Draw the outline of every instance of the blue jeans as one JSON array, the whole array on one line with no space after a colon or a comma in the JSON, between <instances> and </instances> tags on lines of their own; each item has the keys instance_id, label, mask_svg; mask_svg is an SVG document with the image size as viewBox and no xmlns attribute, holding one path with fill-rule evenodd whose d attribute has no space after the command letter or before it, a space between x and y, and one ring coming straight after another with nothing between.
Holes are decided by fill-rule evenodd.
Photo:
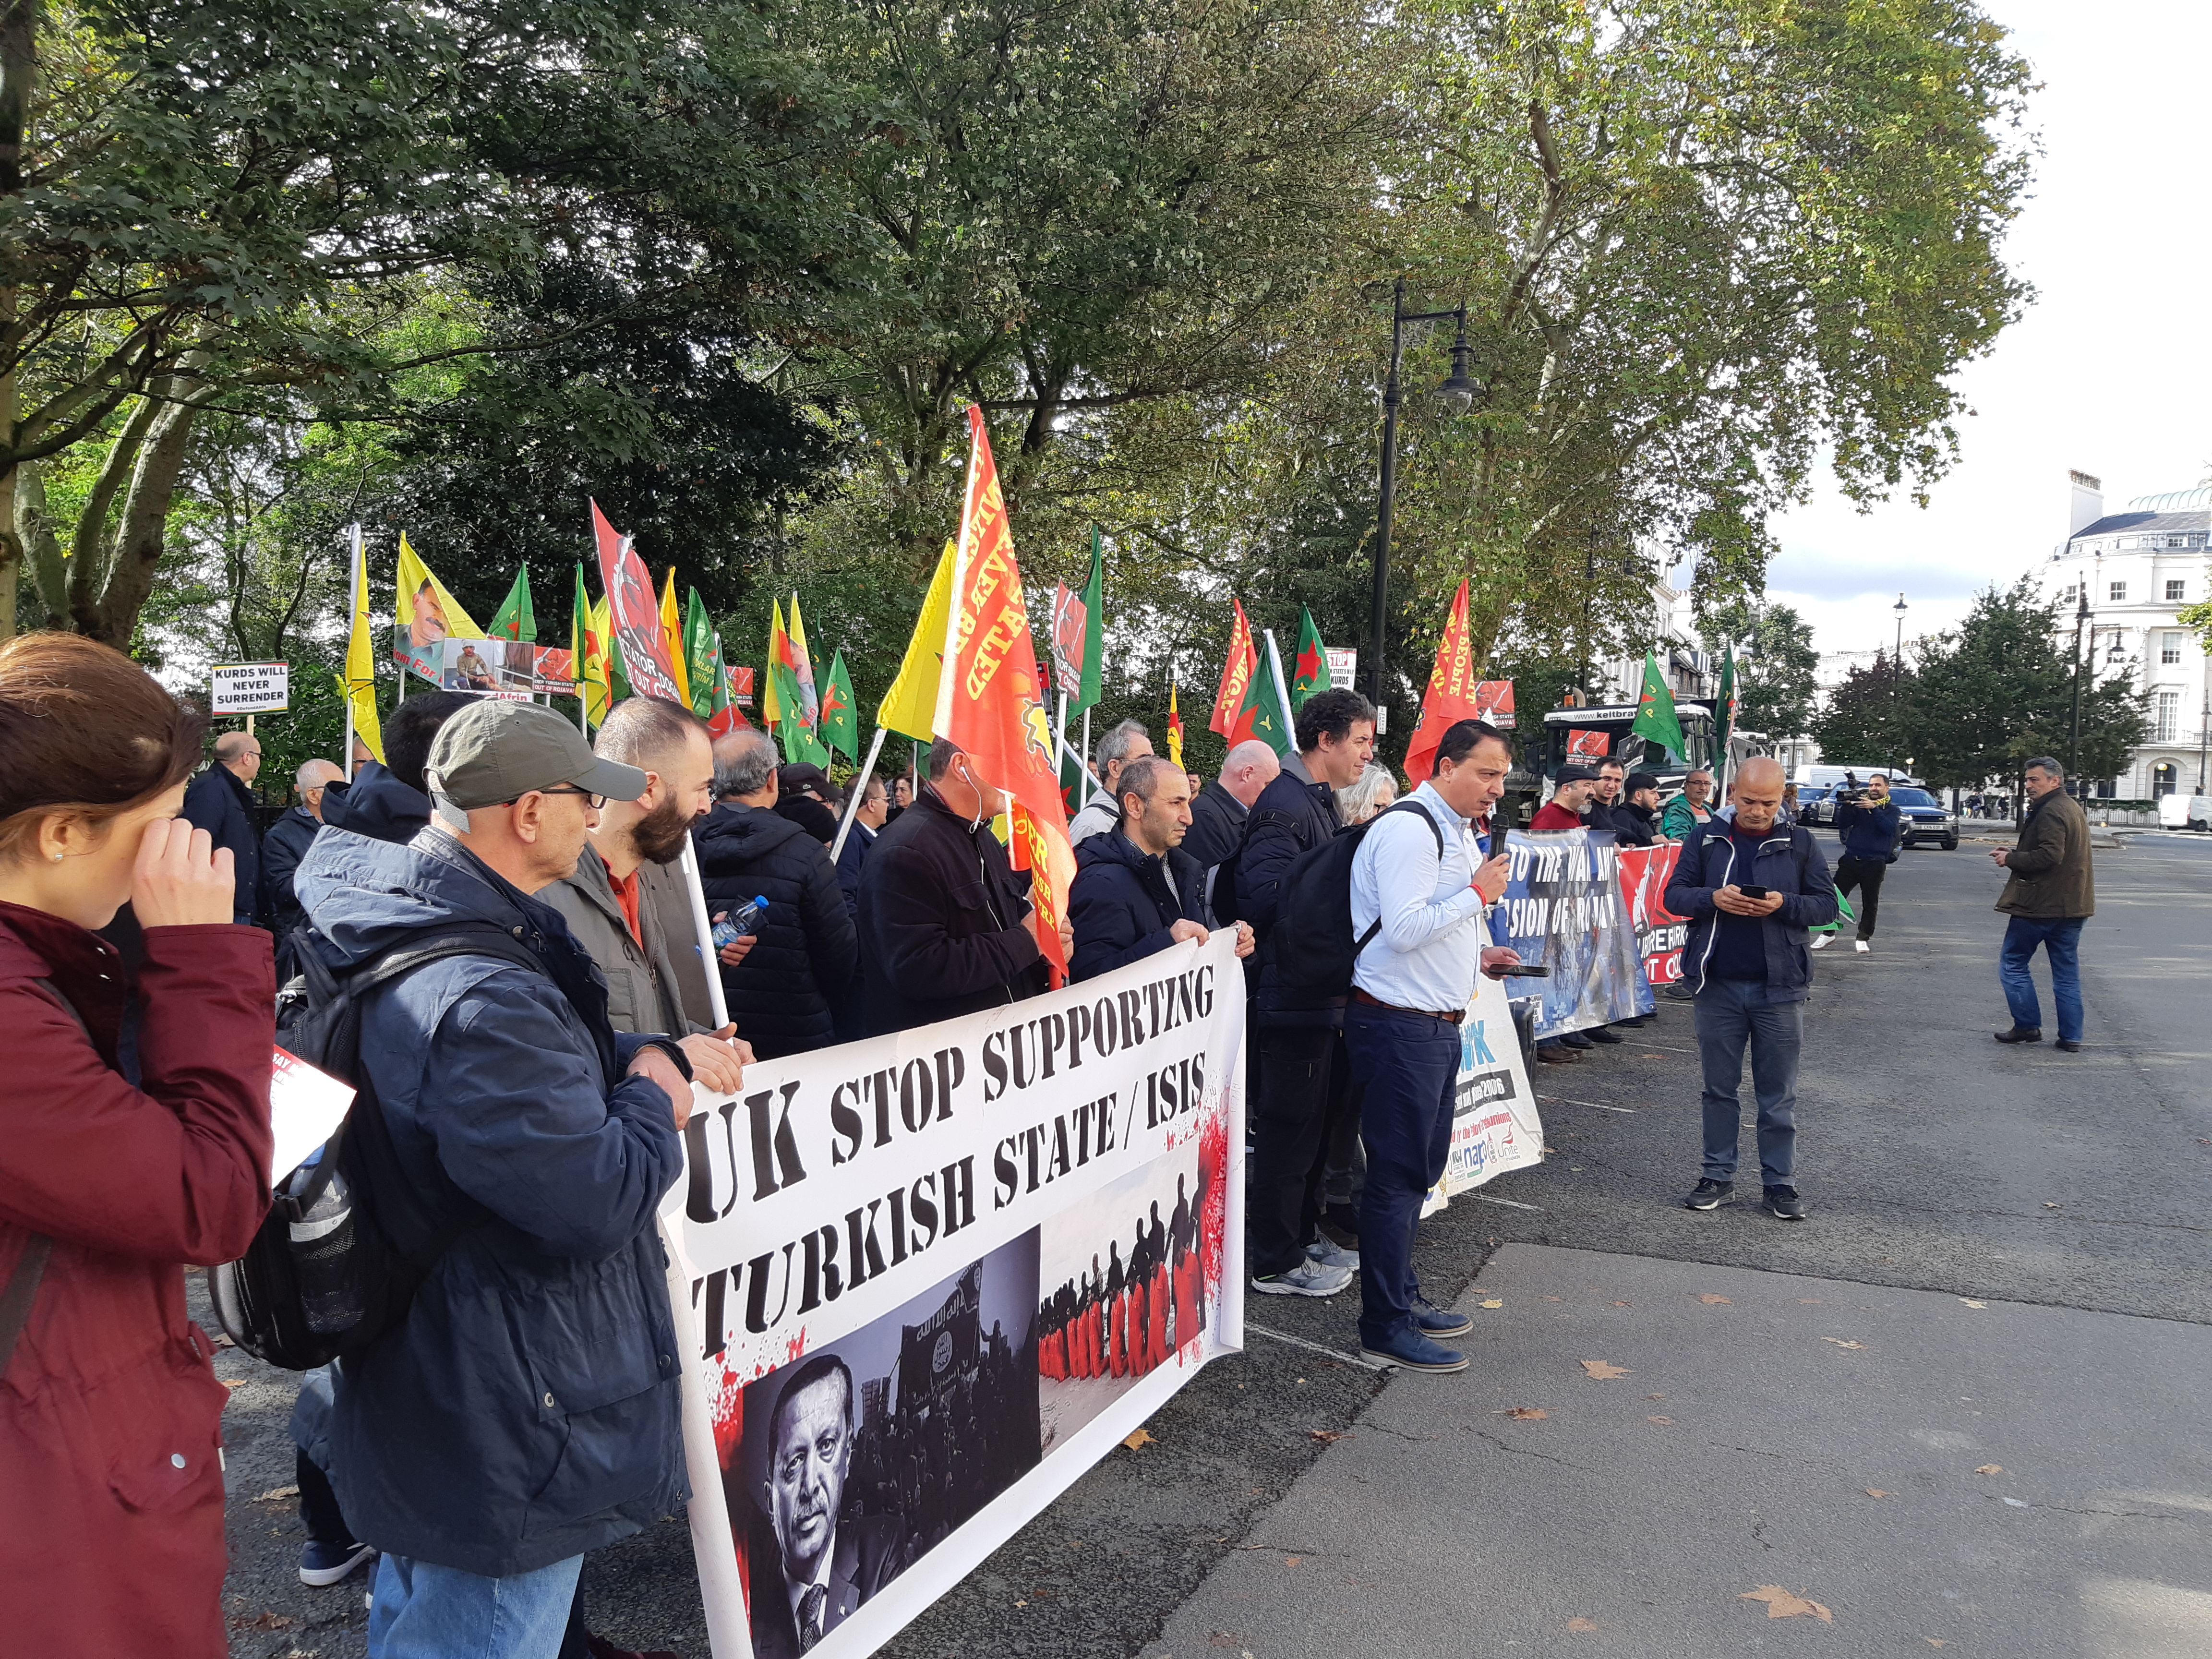
<instances>
[{"instance_id":1,"label":"blue jeans","mask_svg":"<svg viewBox=\"0 0 2212 1659\"><path fill-rule=\"evenodd\" d=\"M1346 1010L1345 1036L1353 1079L1363 1087L1359 1123L1368 1163L1359 1221L1360 1275L1363 1304L1358 1327L1364 1345L1372 1348L1412 1329L1412 1304L1420 1287L1411 1259L1422 1202L1444 1171L1449 1151L1455 1092L1462 1049L1458 1026L1430 1016L1353 1002Z\"/></svg>"},{"instance_id":2,"label":"blue jeans","mask_svg":"<svg viewBox=\"0 0 2212 1659\"><path fill-rule=\"evenodd\" d=\"M2083 1031L2083 1011L2078 970L2078 942L2087 918L2042 919L2010 916L2000 957L2000 978L2012 1018L2017 1027L2039 1030L2043 1021L2030 966L2039 945L2047 951L2060 1041L2080 1042Z\"/></svg>"},{"instance_id":3,"label":"blue jeans","mask_svg":"<svg viewBox=\"0 0 2212 1659\"><path fill-rule=\"evenodd\" d=\"M1745 1049L1750 1048L1757 1112L1757 1131L1763 1182L1767 1188L1794 1185L1795 1097L1802 1033L1802 1001L1773 1001L1763 981L1708 980L1695 999L1695 1024L1703 1068L1704 1175L1711 1180L1733 1181L1737 1165L1741 1112L1739 1091Z\"/></svg>"},{"instance_id":4,"label":"blue jeans","mask_svg":"<svg viewBox=\"0 0 2212 1659\"><path fill-rule=\"evenodd\" d=\"M379 1564L368 1624L368 1652L374 1659L547 1659L560 1650L584 1558L580 1554L529 1572L491 1578L423 1561L385 1554Z\"/></svg>"}]
</instances>

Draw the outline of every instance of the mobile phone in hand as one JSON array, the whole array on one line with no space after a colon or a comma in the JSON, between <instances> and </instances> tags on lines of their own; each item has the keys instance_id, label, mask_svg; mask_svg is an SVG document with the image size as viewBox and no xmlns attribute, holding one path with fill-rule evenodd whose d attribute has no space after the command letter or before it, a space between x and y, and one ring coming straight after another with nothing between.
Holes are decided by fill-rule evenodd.
<instances>
[{"instance_id":1,"label":"mobile phone in hand","mask_svg":"<svg viewBox=\"0 0 2212 1659\"><path fill-rule=\"evenodd\" d=\"M1491 971L1502 977L1550 977L1551 970L1547 965L1523 964L1508 965Z\"/></svg>"},{"instance_id":2,"label":"mobile phone in hand","mask_svg":"<svg viewBox=\"0 0 2212 1659\"><path fill-rule=\"evenodd\" d=\"M1757 900L1763 900L1770 896L1770 890L1763 885L1740 885L1738 890L1743 897Z\"/></svg>"}]
</instances>

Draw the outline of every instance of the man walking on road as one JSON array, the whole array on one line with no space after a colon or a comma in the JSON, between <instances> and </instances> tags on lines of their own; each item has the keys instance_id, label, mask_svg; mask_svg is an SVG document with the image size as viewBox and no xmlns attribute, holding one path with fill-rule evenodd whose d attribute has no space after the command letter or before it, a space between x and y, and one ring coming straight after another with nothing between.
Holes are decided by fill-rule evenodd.
<instances>
[{"instance_id":1,"label":"man walking on road","mask_svg":"<svg viewBox=\"0 0 2212 1659\"><path fill-rule=\"evenodd\" d=\"M1741 1077L1747 1045L1752 1056L1765 1208L1779 1219L1801 1220L1807 1213L1796 1188L1794 1105L1802 1033L1802 1007L1812 978L1807 929L1836 920L1838 908L1828 866L1809 830L1776 823L1787 781L1779 763L1762 756L1744 762L1732 785L1735 818L1704 823L1686 839L1666 892L1667 908L1692 920L1681 957L1685 982L1692 987L1703 1074L1704 1176L1683 1202L1692 1210L1715 1210L1732 1195L1741 1129Z\"/></svg>"},{"instance_id":2,"label":"man walking on road","mask_svg":"<svg viewBox=\"0 0 2212 1659\"><path fill-rule=\"evenodd\" d=\"M2048 953L2059 1035L2054 1046L2062 1052L2079 1052L2084 1024L2078 969L2078 945L2084 923L2094 913L2094 885L2088 827L2081 806L2063 789L2064 774L2059 762L2046 757L2028 761L2023 782L2032 803L2014 848L1995 849L1990 857L2011 876L1995 908L2009 917L2000 961L2000 977L2013 1019L2011 1030L1995 1034L2000 1043L2027 1043L2042 1040L2040 1009L2030 968L2039 945Z\"/></svg>"},{"instance_id":3,"label":"man walking on road","mask_svg":"<svg viewBox=\"0 0 2212 1659\"><path fill-rule=\"evenodd\" d=\"M1466 1358L1439 1342L1472 1329L1471 1319L1431 1305L1422 1296L1412 1261L1413 1237L1424 1199L1443 1176L1449 1155L1463 1019L1478 967L1492 970L1519 962L1511 949L1486 945L1485 912L1505 890L1509 860L1504 851L1478 866L1471 827L1501 795L1512 755L1502 734L1484 722L1463 720L1445 731L1438 744L1435 774L1397 807L1377 816L1353 858L1350 879L1352 938L1367 941L1355 959L1345 1036L1353 1076L1364 1087L1359 1118L1369 1164L1360 1217L1361 1340L1364 1358L1430 1373L1463 1370Z\"/></svg>"},{"instance_id":4,"label":"man walking on road","mask_svg":"<svg viewBox=\"0 0 2212 1659\"><path fill-rule=\"evenodd\" d=\"M1875 930L1882 882L1888 866L1896 860L1900 811L1890 797L1887 775L1876 771L1857 799L1841 802L1835 811L1844 853L1835 869L1835 886L1843 892L1859 891L1856 951L1868 954ZM1810 949L1823 949L1836 936L1826 933L1813 939Z\"/></svg>"}]
</instances>

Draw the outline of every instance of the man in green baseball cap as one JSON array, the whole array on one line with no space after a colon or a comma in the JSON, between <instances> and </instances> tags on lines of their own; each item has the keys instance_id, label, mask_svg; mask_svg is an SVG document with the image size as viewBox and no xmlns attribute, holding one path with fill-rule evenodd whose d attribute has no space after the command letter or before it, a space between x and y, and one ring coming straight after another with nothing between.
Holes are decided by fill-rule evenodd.
<instances>
[{"instance_id":1,"label":"man in green baseball cap","mask_svg":"<svg viewBox=\"0 0 2212 1659\"><path fill-rule=\"evenodd\" d=\"M435 816L470 851L527 895L571 875L604 802L635 800L648 786L644 770L596 756L577 728L542 704L488 699L457 714L441 728L425 768Z\"/></svg>"}]
</instances>

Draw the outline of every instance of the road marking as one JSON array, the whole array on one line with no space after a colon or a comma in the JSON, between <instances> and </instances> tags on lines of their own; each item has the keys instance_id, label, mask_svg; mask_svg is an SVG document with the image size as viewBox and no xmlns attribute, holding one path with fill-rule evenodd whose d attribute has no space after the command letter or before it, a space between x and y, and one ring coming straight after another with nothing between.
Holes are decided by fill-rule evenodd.
<instances>
[{"instance_id":1,"label":"road marking","mask_svg":"<svg viewBox=\"0 0 2212 1659\"><path fill-rule=\"evenodd\" d=\"M1623 1113L1632 1114L1638 1109L1572 1099L1566 1097L1539 1094L1536 1097L1540 1101L1547 1101L1557 1103L1565 1103Z\"/></svg>"},{"instance_id":2,"label":"road marking","mask_svg":"<svg viewBox=\"0 0 2212 1659\"><path fill-rule=\"evenodd\" d=\"M1697 1054L1699 1051L1658 1042L1639 1037L1627 1039L1631 1043L1647 1048L1659 1048L1680 1054Z\"/></svg>"},{"instance_id":3,"label":"road marking","mask_svg":"<svg viewBox=\"0 0 2212 1659\"><path fill-rule=\"evenodd\" d=\"M1243 1328L1248 1331L1268 1336L1277 1340L1361 1368L1379 1371L1389 1368L1359 1357L1257 1324L1246 1318Z\"/></svg>"},{"instance_id":4,"label":"road marking","mask_svg":"<svg viewBox=\"0 0 2212 1659\"><path fill-rule=\"evenodd\" d=\"M1489 1204L1536 1212L1542 1212L1540 1206L1487 1196L1478 1194L1463 1194Z\"/></svg>"}]
</instances>

